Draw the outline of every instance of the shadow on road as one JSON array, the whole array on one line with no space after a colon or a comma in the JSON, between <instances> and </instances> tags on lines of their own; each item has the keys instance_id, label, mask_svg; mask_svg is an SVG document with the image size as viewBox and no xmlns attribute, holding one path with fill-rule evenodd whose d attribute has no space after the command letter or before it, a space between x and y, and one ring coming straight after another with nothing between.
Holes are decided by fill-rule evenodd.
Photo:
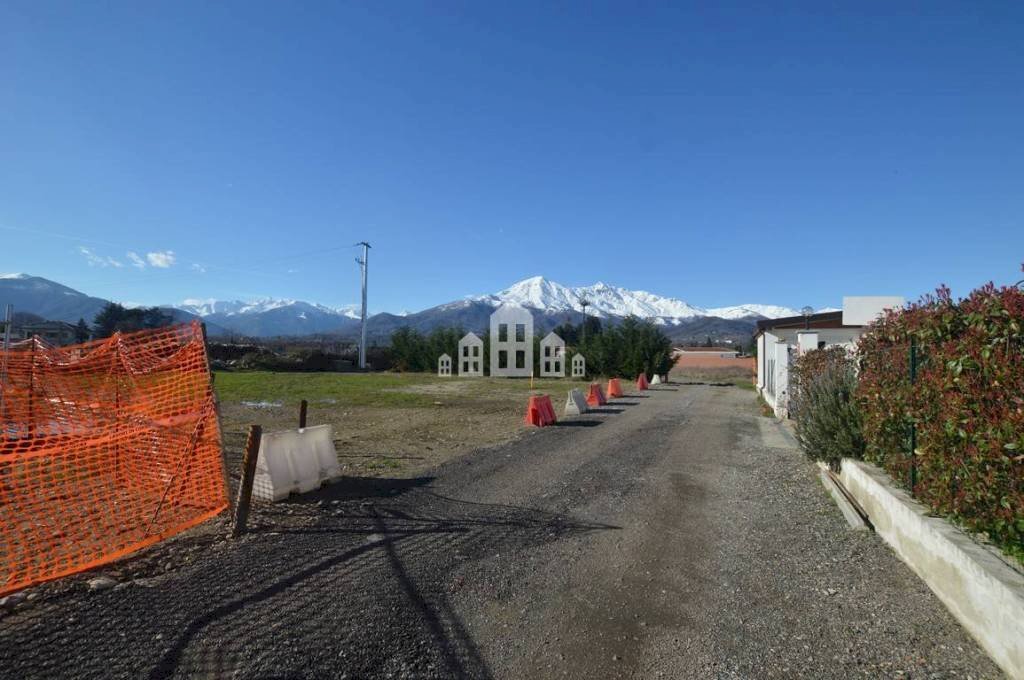
<instances>
[{"instance_id":1,"label":"shadow on road","mask_svg":"<svg viewBox=\"0 0 1024 680\"><path fill-rule=\"evenodd\" d=\"M489 583L464 583L458 567L497 553L507 554L581 533L619 529L612 525L580 521L531 508L471 502L434 493L429 476L409 480L349 478L292 502L276 504L282 514L267 514L251 534L209 559L181 585L187 595L174 588L133 589L147 601L136 605L148 624L139 636L139 628L103 618L105 609L97 608L90 623L104 640L113 629L127 632L120 642L150 657L132 670L152 677L313 677L366 676L491 677L491 672L449 598L463 587L487 590ZM97 645L96 635L83 630L83 635ZM577 421L573 424L597 425L600 421Z\"/></svg>"},{"instance_id":2,"label":"shadow on road","mask_svg":"<svg viewBox=\"0 0 1024 680\"><path fill-rule=\"evenodd\" d=\"M606 407L590 407L587 412L589 414L615 414L624 412L625 409L614 408Z\"/></svg>"}]
</instances>

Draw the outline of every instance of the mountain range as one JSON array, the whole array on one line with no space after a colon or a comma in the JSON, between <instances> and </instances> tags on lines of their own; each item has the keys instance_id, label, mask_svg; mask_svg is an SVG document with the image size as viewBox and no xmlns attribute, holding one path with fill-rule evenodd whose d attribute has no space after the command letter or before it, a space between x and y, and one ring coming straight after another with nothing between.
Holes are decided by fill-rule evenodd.
<instances>
[{"instance_id":1,"label":"mountain range","mask_svg":"<svg viewBox=\"0 0 1024 680\"><path fill-rule=\"evenodd\" d=\"M440 326L460 326L469 330L486 330L490 313L501 304L519 304L534 311L537 327L548 329L568 320L577 323L582 319L582 302L587 301L587 314L613 323L630 315L652 320L675 340L702 340L709 336L718 340L746 341L759 319L799 315L799 311L779 305L749 304L712 308L697 307L679 299L617 287L600 282L590 286L569 287L536 275L493 294L474 296L404 315L381 313L368 318L367 334L374 342L385 342L394 330L404 325L425 332ZM267 298L251 301L187 300L175 305L160 305L180 321L202 318L211 335L237 335L257 337L320 335L355 337L359 329L359 312L351 307L336 308L297 300ZM24 274L0 275L0 307L11 302L17 311L30 312L48 319L76 322L80 317L90 321L107 302L41 277Z\"/></svg>"}]
</instances>

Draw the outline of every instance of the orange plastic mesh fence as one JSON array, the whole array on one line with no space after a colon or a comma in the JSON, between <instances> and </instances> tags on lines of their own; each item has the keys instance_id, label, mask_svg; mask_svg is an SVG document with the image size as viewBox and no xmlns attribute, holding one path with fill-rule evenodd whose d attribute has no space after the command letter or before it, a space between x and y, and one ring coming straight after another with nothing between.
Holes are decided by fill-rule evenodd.
<instances>
[{"instance_id":1,"label":"orange plastic mesh fence","mask_svg":"<svg viewBox=\"0 0 1024 680\"><path fill-rule=\"evenodd\" d=\"M0 349L0 594L103 564L213 517L228 505L216 410L202 332L198 322L193 324L132 333L70 347L53 347L35 339L13 346L6 355Z\"/></svg>"}]
</instances>

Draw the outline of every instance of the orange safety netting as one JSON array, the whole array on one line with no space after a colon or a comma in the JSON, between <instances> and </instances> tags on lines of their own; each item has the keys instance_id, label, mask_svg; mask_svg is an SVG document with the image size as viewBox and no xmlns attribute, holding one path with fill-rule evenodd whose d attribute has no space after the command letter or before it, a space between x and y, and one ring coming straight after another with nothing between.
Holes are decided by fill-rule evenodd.
<instances>
[{"instance_id":1,"label":"orange safety netting","mask_svg":"<svg viewBox=\"0 0 1024 680\"><path fill-rule=\"evenodd\" d=\"M0 349L0 594L103 564L195 525L221 512L228 503L216 410L201 326L193 324L127 334L69 347L51 347L36 338L14 346L5 354Z\"/></svg>"}]
</instances>

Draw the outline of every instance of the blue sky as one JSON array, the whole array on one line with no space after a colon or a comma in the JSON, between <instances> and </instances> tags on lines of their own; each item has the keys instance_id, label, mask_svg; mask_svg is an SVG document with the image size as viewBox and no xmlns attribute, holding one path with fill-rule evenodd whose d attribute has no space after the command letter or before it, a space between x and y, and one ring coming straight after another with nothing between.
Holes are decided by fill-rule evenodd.
<instances>
[{"instance_id":1,"label":"blue sky","mask_svg":"<svg viewBox=\"0 0 1024 680\"><path fill-rule=\"evenodd\" d=\"M844 6L706 3L377 3L191 2L59 3L6 1L0 9L0 269L47 276L94 295L142 303L176 302L186 298L293 297L337 306L358 301L357 240L372 242L370 310L412 310L503 287L537 273L571 286L603 281L713 306L746 302L817 306L838 305L843 294L901 294L912 298L945 282L958 294L986 281L1015 282L1024 254L1024 6L1019 3L854 3Z\"/></svg>"}]
</instances>

